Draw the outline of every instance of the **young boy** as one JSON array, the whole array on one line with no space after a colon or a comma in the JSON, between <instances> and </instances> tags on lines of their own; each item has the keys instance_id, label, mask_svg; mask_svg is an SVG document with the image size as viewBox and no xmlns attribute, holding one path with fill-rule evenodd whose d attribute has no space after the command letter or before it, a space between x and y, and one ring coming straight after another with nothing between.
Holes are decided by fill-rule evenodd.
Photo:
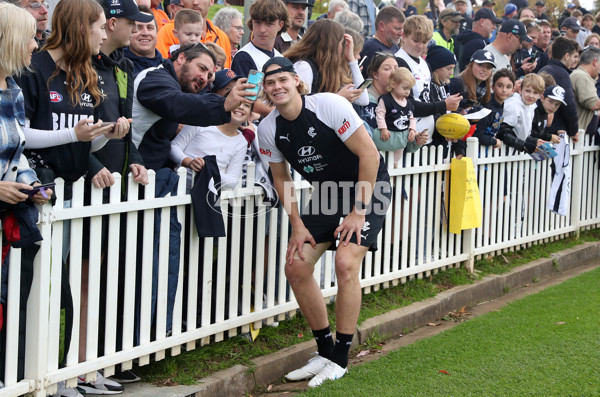
<instances>
[{"instance_id":1,"label":"young boy","mask_svg":"<svg viewBox=\"0 0 600 397\"><path fill-rule=\"evenodd\" d=\"M169 55L173 53L183 45L188 44L192 44L200 42L202 37L204 23L202 16L198 11L190 9L183 9L175 15L173 34L179 40L179 44L174 44L169 47Z\"/></svg>"},{"instance_id":2,"label":"young boy","mask_svg":"<svg viewBox=\"0 0 600 397\"><path fill-rule=\"evenodd\" d=\"M458 108L458 104L463 97L457 94L450 96L443 101L431 102L430 93L431 72L429 66L422 57L426 54L427 46L433 35L433 24L428 18L422 15L414 15L406 19L404 26L404 34L400 50L394 54L398 58L398 67L405 67L410 70L415 78L416 82L412 90L412 96L414 100L415 111L414 114L417 119L417 132L422 132L427 130L430 135L435 129L434 114L444 114L448 110L453 111ZM431 138L428 138L427 144L431 142Z\"/></svg>"},{"instance_id":3,"label":"young boy","mask_svg":"<svg viewBox=\"0 0 600 397\"><path fill-rule=\"evenodd\" d=\"M554 134L544 129L547 125L548 115L552 115L557 111L561 104L566 105L564 100L565 90L556 84L547 88L546 89L541 97L536 103L536 108L534 112L534 117L532 125L531 137L538 138L553 143L559 143L561 139L558 134Z\"/></svg>"},{"instance_id":4,"label":"young boy","mask_svg":"<svg viewBox=\"0 0 600 397\"><path fill-rule=\"evenodd\" d=\"M504 119L500 126L497 136L507 146L512 147L518 151L524 151L528 153L533 153L539 145L545 143L545 141L531 136L533 122L536 102L544 91L544 80L539 76L535 74L528 74L523 78L521 86L521 94L516 93L506 100L504 107Z\"/></svg>"},{"instance_id":5,"label":"young boy","mask_svg":"<svg viewBox=\"0 0 600 397\"><path fill-rule=\"evenodd\" d=\"M500 69L494 74L492 82L493 95L489 102L484 106L492 111L490 114L478 122L473 137L478 138L480 146L492 146L500 149L502 141L496 137L496 135L503 120L504 107L504 103L513 93L516 77L512 71L507 69Z\"/></svg>"}]
</instances>

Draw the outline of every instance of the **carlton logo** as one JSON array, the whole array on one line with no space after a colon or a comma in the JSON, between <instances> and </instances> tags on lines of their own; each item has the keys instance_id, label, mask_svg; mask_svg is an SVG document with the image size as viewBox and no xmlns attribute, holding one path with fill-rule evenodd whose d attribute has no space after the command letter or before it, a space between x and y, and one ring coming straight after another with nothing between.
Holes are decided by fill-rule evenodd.
<instances>
[{"instance_id":1,"label":"carlton logo","mask_svg":"<svg viewBox=\"0 0 600 397\"><path fill-rule=\"evenodd\" d=\"M298 153L299 156L304 157L310 156L314 154L315 152L315 148L312 146L304 146L299 149L297 153Z\"/></svg>"},{"instance_id":2,"label":"carlton logo","mask_svg":"<svg viewBox=\"0 0 600 397\"><path fill-rule=\"evenodd\" d=\"M271 153L272 154L270 150L266 150L262 148L260 148L260 152L263 156L264 155L271 157Z\"/></svg>"},{"instance_id":3,"label":"carlton logo","mask_svg":"<svg viewBox=\"0 0 600 397\"><path fill-rule=\"evenodd\" d=\"M50 91L49 96L50 94L50 101L54 103L58 103L62 101L63 99L62 95L59 93L55 91Z\"/></svg>"},{"instance_id":4,"label":"carlton logo","mask_svg":"<svg viewBox=\"0 0 600 397\"><path fill-rule=\"evenodd\" d=\"M344 120L343 125L337 130L339 134L339 135L343 135L350 127L350 123L345 119Z\"/></svg>"}]
</instances>

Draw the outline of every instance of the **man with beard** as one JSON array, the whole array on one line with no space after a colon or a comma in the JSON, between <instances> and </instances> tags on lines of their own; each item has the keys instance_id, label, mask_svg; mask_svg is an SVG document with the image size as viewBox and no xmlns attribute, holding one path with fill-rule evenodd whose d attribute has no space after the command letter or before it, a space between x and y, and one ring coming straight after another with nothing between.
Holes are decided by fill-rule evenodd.
<instances>
[{"instance_id":1,"label":"man with beard","mask_svg":"<svg viewBox=\"0 0 600 397\"><path fill-rule=\"evenodd\" d=\"M376 31L374 37L365 41L363 48L360 53L361 59L366 58L362 65L362 69L364 77L368 77L366 72L374 55L378 52L383 52L393 54L400 49L399 45L400 39L403 33L403 27L405 19L404 13L394 6L388 6L381 9L377 15L376 22Z\"/></svg>"},{"instance_id":2,"label":"man with beard","mask_svg":"<svg viewBox=\"0 0 600 397\"><path fill-rule=\"evenodd\" d=\"M492 34L498 24L502 23L501 19L497 17L493 11L487 8L482 8L475 13L472 30L467 30L459 34L455 41L455 51L458 61L458 71L464 70L469 63L471 57L474 52L483 48L487 45Z\"/></svg>"},{"instance_id":3,"label":"man with beard","mask_svg":"<svg viewBox=\"0 0 600 397\"><path fill-rule=\"evenodd\" d=\"M465 18L457 11L447 8L442 11L439 16L439 28L434 33L432 37L436 44L454 53L454 41L452 37L458 33L460 24Z\"/></svg>"},{"instance_id":4,"label":"man with beard","mask_svg":"<svg viewBox=\"0 0 600 397\"><path fill-rule=\"evenodd\" d=\"M176 136L179 123L197 126L207 126L224 124L230 121L230 112L235 109L242 103L253 103L245 97L255 95L244 89L253 88L254 84L245 84L246 79L238 80L226 98L213 94L198 94L213 78L215 67L215 57L203 44L197 43L183 46L172 54L171 58L158 67L146 69L137 76L134 86L133 119L133 141L142 157L147 168L157 170L163 167L167 161L170 150L170 141Z\"/></svg>"},{"instance_id":5,"label":"man with beard","mask_svg":"<svg viewBox=\"0 0 600 397\"><path fill-rule=\"evenodd\" d=\"M38 50L35 50L36 52L44 46L45 44L48 33L47 29L48 23L48 16L49 4L44 0L37 1L35 0L16 0L11 3L27 10L36 20L36 34L35 39L38 45Z\"/></svg>"},{"instance_id":6,"label":"man with beard","mask_svg":"<svg viewBox=\"0 0 600 397\"><path fill-rule=\"evenodd\" d=\"M290 17L291 26L284 32L279 33L275 41L275 49L281 53L283 53L293 44L300 40L305 31L304 25L306 21L307 11L308 7L314 7L306 0L283 0L286 4Z\"/></svg>"}]
</instances>

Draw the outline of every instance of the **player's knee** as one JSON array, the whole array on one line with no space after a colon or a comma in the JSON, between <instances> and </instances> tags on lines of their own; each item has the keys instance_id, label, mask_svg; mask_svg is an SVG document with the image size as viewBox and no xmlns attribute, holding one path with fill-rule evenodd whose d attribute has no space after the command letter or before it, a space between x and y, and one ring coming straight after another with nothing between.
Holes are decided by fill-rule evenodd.
<instances>
[{"instance_id":1,"label":"player's knee","mask_svg":"<svg viewBox=\"0 0 600 397\"><path fill-rule=\"evenodd\" d=\"M286 262L285 269L285 274L287 279L292 285L296 282L301 281L308 277L312 277L312 267L309 263L296 259L290 264Z\"/></svg>"},{"instance_id":2,"label":"player's knee","mask_svg":"<svg viewBox=\"0 0 600 397\"><path fill-rule=\"evenodd\" d=\"M358 261L350 255L339 255L339 251L336 255L335 265L336 275L338 283L344 283L358 279L358 266L361 264L356 262Z\"/></svg>"}]
</instances>

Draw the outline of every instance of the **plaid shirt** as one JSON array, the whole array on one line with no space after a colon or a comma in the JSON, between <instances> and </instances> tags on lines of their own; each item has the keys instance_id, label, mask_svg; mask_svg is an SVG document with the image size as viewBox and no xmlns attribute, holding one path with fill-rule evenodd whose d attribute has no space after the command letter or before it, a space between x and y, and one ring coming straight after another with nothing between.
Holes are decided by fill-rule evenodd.
<instances>
[{"instance_id":1,"label":"plaid shirt","mask_svg":"<svg viewBox=\"0 0 600 397\"><path fill-rule=\"evenodd\" d=\"M29 166L27 159L23 154L24 142L25 139L22 130L25 124L24 99L21 90L11 76L7 78L8 89L0 91L0 179L3 181L15 181L23 183L30 184L38 180L35 173Z\"/></svg>"},{"instance_id":2,"label":"plaid shirt","mask_svg":"<svg viewBox=\"0 0 600 397\"><path fill-rule=\"evenodd\" d=\"M371 23L371 19L369 17L368 7L367 3L370 3L373 8L373 15L376 15L375 7L372 0L348 0L349 9L360 17L364 25L363 29L361 33L365 38L373 37L375 33L375 26Z\"/></svg>"}]
</instances>

